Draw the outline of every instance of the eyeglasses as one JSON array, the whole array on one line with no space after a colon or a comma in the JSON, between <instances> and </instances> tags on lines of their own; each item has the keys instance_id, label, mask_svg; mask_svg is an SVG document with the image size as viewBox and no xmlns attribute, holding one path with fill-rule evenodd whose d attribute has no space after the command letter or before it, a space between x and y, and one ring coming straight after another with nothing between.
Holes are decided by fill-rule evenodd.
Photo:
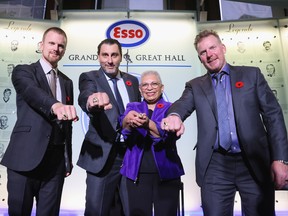
<instances>
[{"instance_id":1,"label":"eyeglasses","mask_svg":"<svg viewBox=\"0 0 288 216\"><path fill-rule=\"evenodd\" d=\"M142 89L146 90L146 88L147 90L150 85L153 89L154 89L159 87L161 84L157 82L153 82L151 83L144 83L140 85Z\"/></svg>"}]
</instances>

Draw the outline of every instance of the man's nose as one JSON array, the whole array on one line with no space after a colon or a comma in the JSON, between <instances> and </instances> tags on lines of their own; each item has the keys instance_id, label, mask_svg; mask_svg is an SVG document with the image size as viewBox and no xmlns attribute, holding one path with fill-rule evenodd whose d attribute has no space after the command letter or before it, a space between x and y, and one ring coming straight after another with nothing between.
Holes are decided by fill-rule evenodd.
<instances>
[{"instance_id":1,"label":"man's nose","mask_svg":"<svg viewBox=\"0 0 288 216\"><path fill-rule=\"evenodd\" d=\"M207 57L210 57L211 56L213 52L208 49L206 53L207 53Z\"/></svg>"},{"instance_id":2,"label":"man's nose","mask_svg":"<svg viewBox=\"0 0 288 216\"><path fill-rule=\"evenodd\" d=\"M107 61L110 63L112 63L112 57L110 56L108 56Z\"/></svg>"}]
</instances>

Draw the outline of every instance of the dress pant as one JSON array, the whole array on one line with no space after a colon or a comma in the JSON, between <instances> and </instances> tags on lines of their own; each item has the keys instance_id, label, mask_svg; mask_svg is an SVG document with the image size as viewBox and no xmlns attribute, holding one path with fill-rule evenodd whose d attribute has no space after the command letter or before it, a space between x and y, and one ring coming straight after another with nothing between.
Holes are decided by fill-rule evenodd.
<instances>
[{"instance_id":1,"label":"dress pant","mask_svg":"<svg viewBox=\"0 0 288 216\"><path fill-rule=\"evenodd\" d=\"M125 205L124 201L126 200L124 193L126 190L120 187L121 179L120 168L122 164L124 154L126 149L123 146L115 144L112 149L106 164L104 168L101 173L95 174L87 171L86 186L86 195L85 216L119 216L124 215ZM117 149L116 146L121 146Z\"/></svg>"},{"instance_id":2,"label":"dress pant","mask_svg":"<svg viewBox=\"0 0 288 216\"><path fill-rule=\"evenodd\" d=\"M30 216L32 211L34 196L36 200L36 216L59 216L61 198L65 175L64 145L62 146L53 147L49 146L41 163L36 169L28 172L17 172L7 168L8 184L7 182L8 196L8 208L9 216Z\"/></svg>"},{"instance_id":3,"label":"dress pant","mask_svg":"<svg viewBox=\"0 0 288 216\"><path fill-rule=\"evenodd\" d=\"M135 182L123 176L122 182L126 185L127 189L128 201L128 211L126 215L127 216L177 216L177 209L179 201L179 191L181 182L180 178L169 180L162 181L157 173L140 173L137 182Z\"/></svg>"},{"instance_id":4,"label":"dress pant","mask_svg":"<svg viewBox=\"0 0 288 216\"><path fill-rule=\"evenodd\" d=\"M241 198L242 210L245 216L275 216L275 208L274 203L275 197L273 184L268 175L267 180L265 184L261 185L256 182L252 176L242 157L241 153L235 154L225 154L217 152L214 152L207 170L203 184L201 188L201 197L204 216L233 216L234 200L236 191L238 190Z\"/></svg>"}]
</instances>

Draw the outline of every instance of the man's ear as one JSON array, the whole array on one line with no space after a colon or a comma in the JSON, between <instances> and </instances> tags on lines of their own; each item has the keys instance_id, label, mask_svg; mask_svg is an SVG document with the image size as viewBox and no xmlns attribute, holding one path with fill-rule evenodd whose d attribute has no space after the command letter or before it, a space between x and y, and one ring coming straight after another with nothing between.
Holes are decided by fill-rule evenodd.
<instances>
[{"instance_id":1,"label":"man's ear","mask_svg":"<svg viewBox=\"0 0 288 216\"><path fill-rule=\"evenodd\" d=\"M202 64L202 61L199 55L198 54L198 58Z\"/></svg>"}]
</instances>

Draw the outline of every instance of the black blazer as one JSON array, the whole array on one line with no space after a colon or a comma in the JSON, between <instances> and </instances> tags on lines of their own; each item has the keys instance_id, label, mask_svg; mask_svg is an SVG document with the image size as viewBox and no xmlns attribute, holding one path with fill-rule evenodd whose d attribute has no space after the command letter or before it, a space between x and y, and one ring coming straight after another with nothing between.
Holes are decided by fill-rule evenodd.
<instances>
[{"instance_id":1,"label":"black blazer","mask_svg":"<svg viewBox=\"0 0 288 216\"><path fill-rule=\"evenodd\" d=\"M82 146L77 165L90 172L95 173L99 173L103 168L106 163L108 156L115 141L119 115L115 98L113 93L105 76L104 72L101 68L101 70L82 73L79 78L79 87L80 93L78 98L78 102L83 111L90 117L90 121L89 128L85 136ZM104 111L105 110L97 110L90 112L87 108L87 100L90 95L97 92L105 92L107 93L112 104L112 109ZM139 101L142 99L139 90L139 83L137 78L127 73L121 72L121 75L125 83L126 89L127 90L130 102Z\"/></svg>"},{"instance_id":2,"label":"black blazer","mask_svg":"<svg viewBox=\"0 0 288 216\"><path fill-rule=\"evenodd\" d=\"M267 181L271 181L270 165L273 160L288 160L288 152L287 133L281 108L258 67L230 66L230 75L233 104L237 134L239 139L241 149L251 171L252 175L254 175L259 182ZM210 75L208 73L203 76L194 79L186 83L185 89L182 95L171 107L168 113L177 112L183 121L194 111L196 111L197 121L198 138L196 146L196 180L199 186L201 186L213 152L213 148L217 134L217 108L215 95Z\"/></svg>"},{"instance_id":3,"label":"black blazer","mask_svg":"<svg viewBox=\"0 0 288 216\"><path fill-rule=\"evenodd\" d=\"M41 162L46 151L49 141L52 129L52 122L55 121L55 116L51 115L51 106L58 101L53 96L51 91L45 74L39 61L30 65L17 65L13 71L12 76L12 81L17 94L16 100L17 108L17 120L11 135L10 141L1 163L3 165L10 169L17 171L31 171ZM65 121L63 124L63 130L65 134L65 161L67 171L71 173L72 153L72 148L71 144L72 138L72 122ZM61 88L63 104L73 105L73 84L71 80L61 72L59 70L59 79Z\"/></svg>"}]
</instances>

